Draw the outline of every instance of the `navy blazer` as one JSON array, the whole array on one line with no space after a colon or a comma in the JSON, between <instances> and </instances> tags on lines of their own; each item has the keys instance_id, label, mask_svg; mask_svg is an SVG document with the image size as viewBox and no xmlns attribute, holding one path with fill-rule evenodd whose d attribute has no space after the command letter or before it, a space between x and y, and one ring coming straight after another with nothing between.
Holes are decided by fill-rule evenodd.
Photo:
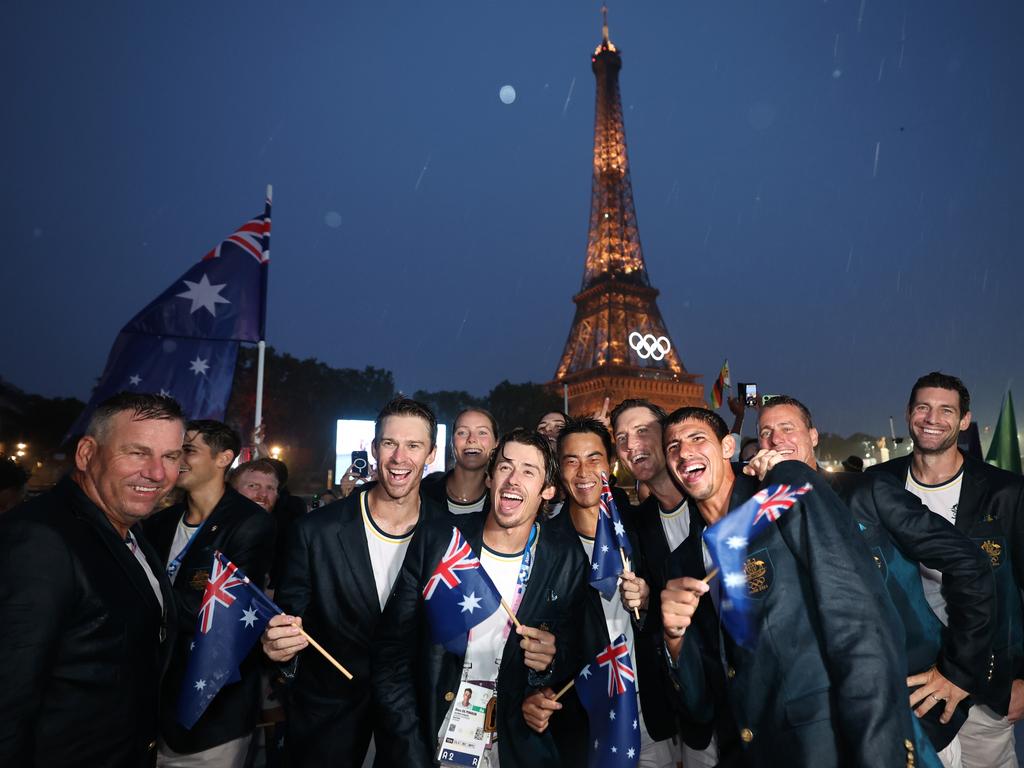
<instances>
[{"instance_id":1,"label":"navy blazer","mask_svg":"<svg viewBox=\"0 0 1024 768\"><path fill-rule=\"evenodd\" d=\"M291 675L286 702L288 719L286 743L290 758L297 765L361 766L373 730L370 661L374 633L382 614L368 550L360 503L364 490L358 489L346 498L316 509L295 522L290 529L281 582L275 594L277 604L288 614L302 617L304 629L355 676L350 682L313 648L306 648L285 671ZM431 517L448 515L421 494L418 527Z\"/></svg>"},{"instance_id":2,"label":"navy blazer","mask_svg":"<svg viewBox=\"0 0 1024 768\"><path fill-rule=\"evenodd\" d=\"M168 671L161 693L161 735L173 751L184 753L198 752L252 733L258 717L261 693L260 676L262 652L258 642L241 666L241 679L222 688L192 729L185 729L177 720L177 705L187 664L189 649L195 634L198 613L212 566L214 551L220 551L256 585L262 588L273 559L275 522L271 514L227 485L224 494L203 526L196 533L182 561L172 588L178 616L178 634ZM179 553L170 551L179 522L187 509L184 502L163 510L144 522L144 528L162 563Z\"/></svg>"},{"instance_id":3,"label":"navy blazer","mask_svg":"<svg viewBox=\"0 0 1024 768\"><path fill-rule=\"evenodd\" d=\"M720 742L720 749L729 749L738 735L743 754L723 754L722 763L758 766L853 766L938 765L934 750L912 718L905 681L907 668L901 626L872 559L851 515L824 481L807 466L794 460L777 464L764 483L811 484L814 488L748 547L747 571L758 575L759 641L754 652L739 647L714 623L695 637L685 636L675 672L682 704L696 718L710 719L723 705L729 708L739 733ZM701 553L698 542L673 554L674 576L700 577L704 569L692 560ZM757 487L748 478L737 477L730 510ZM716 697L714 679L722 679L721 651L725 653L726 702ZM701 600L701 606L714 613L710 595Z\"/></svg>"},{"instance_id":4,"label":"navy blazer","mask_svg":"<svg viewBox=\"0 0 1024 768\"><path fill-rule=\"evenodd\" d=\"M174 603L162 565L137 524L132 531L162 589L163 612L144 570L104 514L68 476L53 489L0 516L0 645L5 651L0 697L0 765L21 768L97 767L136 768L154 765L158 724L158 686L173 639Z\"/></svg>"},{"instance_id":5,"label":"navy blazer","mask_svg":"<svg viewBox=\"0 0 1024 768\"><path fill-rule=\"evenodd\" d=\"M416 532L376 633L373 661L373 683L378 726L378 765L426 768L435 764L437 735L461 681L464 659L432 641L421 592L451 540L453 524L460 528L474 551L480 553L485 519L477 514L431 521ZM564 527L546 523L540 527L531 574L516 616L522 624L548 630L556 636L556 656L548 673L542 676L525 666L519 636L512 630L506 643L498 674L496 716L500 761L503 768L559 768L564 765L550 730L540 735L528 727L521 713L522 702L532 691L547 686L556 687L575 676L584 664L580 644L584 610L586 561L580 546L566 535Z\"/></svg>"},{"instance_id":6,"label":"navy blazer","mask_svg":"<svg viewBox=\"0 0 1024 768\"><path fill-rule=\"evenodd\" d=\"M954 527L974 542L988 557L993 571L996 593L996 624L991 653L986 663L976 670L983 679L981 689L972 692L976 700L985 704L1004 717L1008 710L1013 679L1024 679L1024 606L1021 599L1021 591L1024 587L1024 478L980 461L967 454L962 454L964 462L960 497ZM891 474L902 484L906 483L910 462L909 455L872 467L869 471Z\"/></svg>"}]
</instances>

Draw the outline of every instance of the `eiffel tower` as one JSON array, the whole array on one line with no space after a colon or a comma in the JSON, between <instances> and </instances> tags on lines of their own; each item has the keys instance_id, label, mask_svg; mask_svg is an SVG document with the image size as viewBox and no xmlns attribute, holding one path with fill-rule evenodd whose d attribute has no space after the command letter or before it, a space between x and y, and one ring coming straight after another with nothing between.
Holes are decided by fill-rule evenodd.
<instances>
[{"instance_id":1,"label":"eiffel tower","mask_svg":"<svg viewBox=\"0 0 1024 768\"><path fill-rule=\"evenodd\" d=\"M603 7L603 37L591 59L596 81L596 110L594 134L594 157L588 246L581 291L574 297L576 312L555 377L556 384L567 388L569 410L575 414L589 413L600 408L606 396L613 406L627 397L641 397L655 402L669 410L685 405L703 405L704 386L696 382L698 376L687 372L662 318L656 302L659 291L652 286L644 263L632 192L618 80L622 54L608 38L607 9Z\"/></svg>"}]
</instances>

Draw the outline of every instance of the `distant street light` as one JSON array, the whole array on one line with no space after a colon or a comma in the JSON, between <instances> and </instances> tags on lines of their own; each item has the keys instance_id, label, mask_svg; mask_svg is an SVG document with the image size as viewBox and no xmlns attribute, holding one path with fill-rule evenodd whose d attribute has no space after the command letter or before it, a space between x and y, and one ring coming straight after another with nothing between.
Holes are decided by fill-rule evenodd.
<instances>
[{"instance_id":1,"label":"distant street light","mask_svg":"<svg viewBox=\"0 0 1024 768\"><path fill-rule=\"evenodd\" d=\"M270 449L270 454L272 459L279 460L282 453L282 448L279 446L272 446Z\"/></svg>"}]
</instances>

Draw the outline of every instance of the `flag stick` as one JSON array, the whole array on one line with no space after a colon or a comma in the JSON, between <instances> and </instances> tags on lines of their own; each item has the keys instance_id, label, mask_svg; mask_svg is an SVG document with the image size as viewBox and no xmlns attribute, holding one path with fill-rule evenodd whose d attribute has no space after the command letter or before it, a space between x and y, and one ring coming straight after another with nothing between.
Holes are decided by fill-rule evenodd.
<instances>
[{"instance_id":1,"label":"flag stick","mask_svg":"<svg viewBox=\"0 0 1024 768\"><path fill-rule=\"evenodd\" d=\"M507 603L504 598L501 598L501 605L507 613L517 628L519 628L521 625L515 614Z\"/></svg>"},{"instance_id":2,"label":"flag stick","mask_svg":"<svg viewBox=\"0 0 1024 768\"><path fill-rule=\"evenodd\" d=\"M620 545L619 550L624 570L631 570L628 560L624 552L624 550ZM634 607L633 612L635 618L639 623L640 619L639 612L638 608Z\"/></svg>"},{"instance_id":3,"label":"flag stick","mask_svg":"<svg viewBox=\"0 0 1024 768\"><path fill-rule=\"evenodd\" d=\"M255 421L254 428L258 428L262 421L263 386L264 376L265 350L266 345L264 340L258 341L258 359L255 408Z\"/></svg>"},{"instance_id":4,"label":"flag stick","mask_svg":"<svg viewBox=\"0 0 1024 768\"><path fill-rule=\"evenodd\" d=\"M265 348L266 346L265 339L261 338L258 342L258 357L254 429L258 429L262 421L263 387L264 379ZM266 296L266 275L264 275L263 283L260 331L260 336L265 336ZM272 185L267 184L265 216L269 219L272 200ZM269 231L264 235L263 244L263 256L265 260L269 258ZM266 269L265 262L262 268Z\"/></svg>"},{"instance_id":5,"label":"flag stick","mask_svg":"<svg viewBox=\"0 0 1024 768\"><path fill-rule=\"evenodd\" d=\"M575 679L573 678L556 694L553 700L557 701L574 685Z\"/></svg>"},{"instance_id":6,"label":"flag stick","mask_svg":"<svg viewBox=\"0 0 1024 768\"><path fill-rule=\"evenodd\" d=\"M719 568L715 567L701 580L705 583L709 583L719 572Z\"/></svg>"},{"instance_id":7,"label":"flag stick","mask_svg":"<svg viewBox=\"0 0 1024 768\"><path fill-rule=\"evenodd\" d=\"M296 627L305 639L349 680L353 679L352 674L319 644L301 627Z\"/></svg>"}]
</instances>

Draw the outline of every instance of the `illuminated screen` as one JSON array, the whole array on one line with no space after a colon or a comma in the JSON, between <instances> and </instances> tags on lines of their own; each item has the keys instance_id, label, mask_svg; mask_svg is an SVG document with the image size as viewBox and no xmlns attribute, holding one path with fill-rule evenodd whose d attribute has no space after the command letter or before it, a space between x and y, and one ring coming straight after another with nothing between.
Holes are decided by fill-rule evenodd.
<instances>
[{"instance_id":1,"label":"illuminated screen","mask_svg":"<svg viewBox=\"0 0 1024 768\"><path fill-rule=\"evenodd\" d=\"M370 449L374 434L375 421L371 420L339 419L337 423L336 442L335 482L337 483L352 463L352 451L366 451L370 468L377 466ZM425 475L437 471L444 471L445 465L446 425L437 424L437 448L434 461L425 468Z\"/></svg>"}]
</instances>

